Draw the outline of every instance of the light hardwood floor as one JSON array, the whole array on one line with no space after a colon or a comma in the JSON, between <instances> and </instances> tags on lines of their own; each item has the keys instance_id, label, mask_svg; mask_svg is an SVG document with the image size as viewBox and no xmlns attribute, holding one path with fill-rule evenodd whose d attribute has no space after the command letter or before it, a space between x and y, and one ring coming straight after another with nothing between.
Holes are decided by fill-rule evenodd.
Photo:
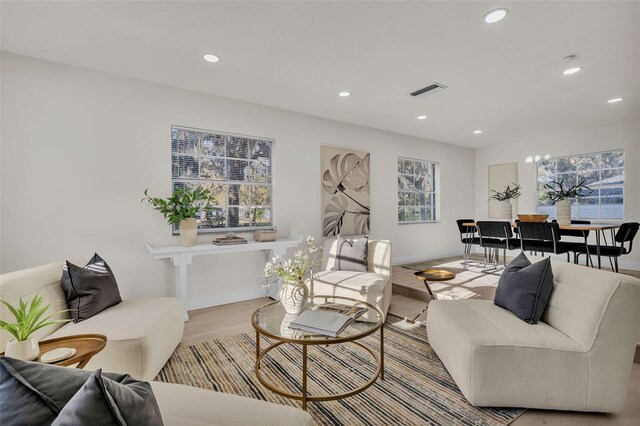
<instances>
[{"instance_id":1,"label":"light hardwood floor","mask_svg":"<svg viewBox=\"0 0 640 426\"><path fill-rule=\"evenodd\" d=\"M191 345L198 342L241 333L254 333L250 320L252 312L272 300L267 298L260 298L252 300L198 310L190 312L190 320L185 325L185 330L181 345ZM633 363L629 388L625 409L622 413L615 415L607 414L564 412L541 410L528 410L512 424L517 426L540 425L594 426L605 425L640 425L640 363ZM390 311L394 313L417 313L424 308L426 299L418 294L416 298L402 294L394 294ZM416 281L412 271L399 267L394 267L392 273L392 282L410 285ZM636 276L640 276L640 271L624 271ZM424 321L425 315L418 319ZM420 291L420 285L415 287Z\"/></svg>"}]
</instances>

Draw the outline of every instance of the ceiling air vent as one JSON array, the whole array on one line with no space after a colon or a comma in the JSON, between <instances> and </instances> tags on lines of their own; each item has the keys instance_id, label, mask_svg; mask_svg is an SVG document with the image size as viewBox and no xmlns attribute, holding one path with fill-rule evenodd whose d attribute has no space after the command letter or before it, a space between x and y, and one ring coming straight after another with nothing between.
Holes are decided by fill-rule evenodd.
<instances>
[{"instance_id":1,"label":"ceiling air vent","mask_svg":"<svg viewBox=\"0 0 640 426\"><path fill-rule=\"evenodd\" d=\"M411 93L410 94L410 95L415 97L416 96L432 91L439 88L441 89L445 89L448 87L444 85L436 82L432 84L423 88L417 90Z\"/></svg>"}]
</instances>

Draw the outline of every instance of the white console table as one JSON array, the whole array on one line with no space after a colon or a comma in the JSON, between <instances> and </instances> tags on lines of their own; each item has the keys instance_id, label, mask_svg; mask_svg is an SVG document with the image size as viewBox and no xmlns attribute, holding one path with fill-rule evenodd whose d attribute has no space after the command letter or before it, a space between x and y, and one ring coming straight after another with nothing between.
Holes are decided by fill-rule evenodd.
<instances>
[{"instance_id":1,"label":"white console table","mask_svg":"<svg viewBox=\"0 0 640 426\"><path fill-rule=\"evenodd\" d=\"M157 259L170 259L176 268L176 296L181 299L184 309L184 319L188 322L188 291L187 266L192 263L193 257L204 255L223 254L264 250L267 254L267 260L270 260L274 255L284 256L289 248L294 248L300 245L302 241L302 237L299 238L279 239L273 242L260 242L250 241L246 244L242 244L223 246L215 245L211 243L207 244L199 244L191 247L175 246L153 246L146 242L146 246L150 254ZM278 289L269 289L269 295L272 296Z\"/></svg>"}]
</instances>

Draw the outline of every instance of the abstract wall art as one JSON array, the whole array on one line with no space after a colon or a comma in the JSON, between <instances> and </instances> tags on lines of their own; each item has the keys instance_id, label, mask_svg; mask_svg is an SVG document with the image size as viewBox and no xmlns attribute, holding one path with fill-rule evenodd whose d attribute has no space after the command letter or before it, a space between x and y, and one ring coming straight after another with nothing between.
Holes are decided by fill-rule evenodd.
<instances>
[{"instance_id":1,"label":"abstract wall art","mask_svg":"<svg viewBox=\"0 0 640 426\"><path fill-rule=\"evenodd\" d=\"M321 146L322 205L322 220L323 236L350 235L363 235L370 233L370 153L325 146Z\"/></svg>"}]
</instances>

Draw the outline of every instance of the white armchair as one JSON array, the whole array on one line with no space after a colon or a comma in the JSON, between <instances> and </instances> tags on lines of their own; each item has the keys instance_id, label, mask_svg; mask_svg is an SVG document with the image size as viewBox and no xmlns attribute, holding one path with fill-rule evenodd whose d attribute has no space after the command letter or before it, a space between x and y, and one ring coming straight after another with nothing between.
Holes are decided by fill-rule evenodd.
<instances>
[{"instance_id":1,"label":"white armchair","mask_svg":"<svg viewBox=\"0 0 640 426\"><path fill-rule=\"evenodd\" d=\"M314 275L314 295L331 295L351 298L369 303L379 308L385 316L391 302L392 289L391 278L391 243L387 240L369 240L368 247L368 259L367 272L343 271L332 271L336 259L337 247L337 240L333 238L326 241L324 245L322 264L322 270ZM367 322L376 320L366 314L359 319Z\"/></svg>"}]
</instances>

